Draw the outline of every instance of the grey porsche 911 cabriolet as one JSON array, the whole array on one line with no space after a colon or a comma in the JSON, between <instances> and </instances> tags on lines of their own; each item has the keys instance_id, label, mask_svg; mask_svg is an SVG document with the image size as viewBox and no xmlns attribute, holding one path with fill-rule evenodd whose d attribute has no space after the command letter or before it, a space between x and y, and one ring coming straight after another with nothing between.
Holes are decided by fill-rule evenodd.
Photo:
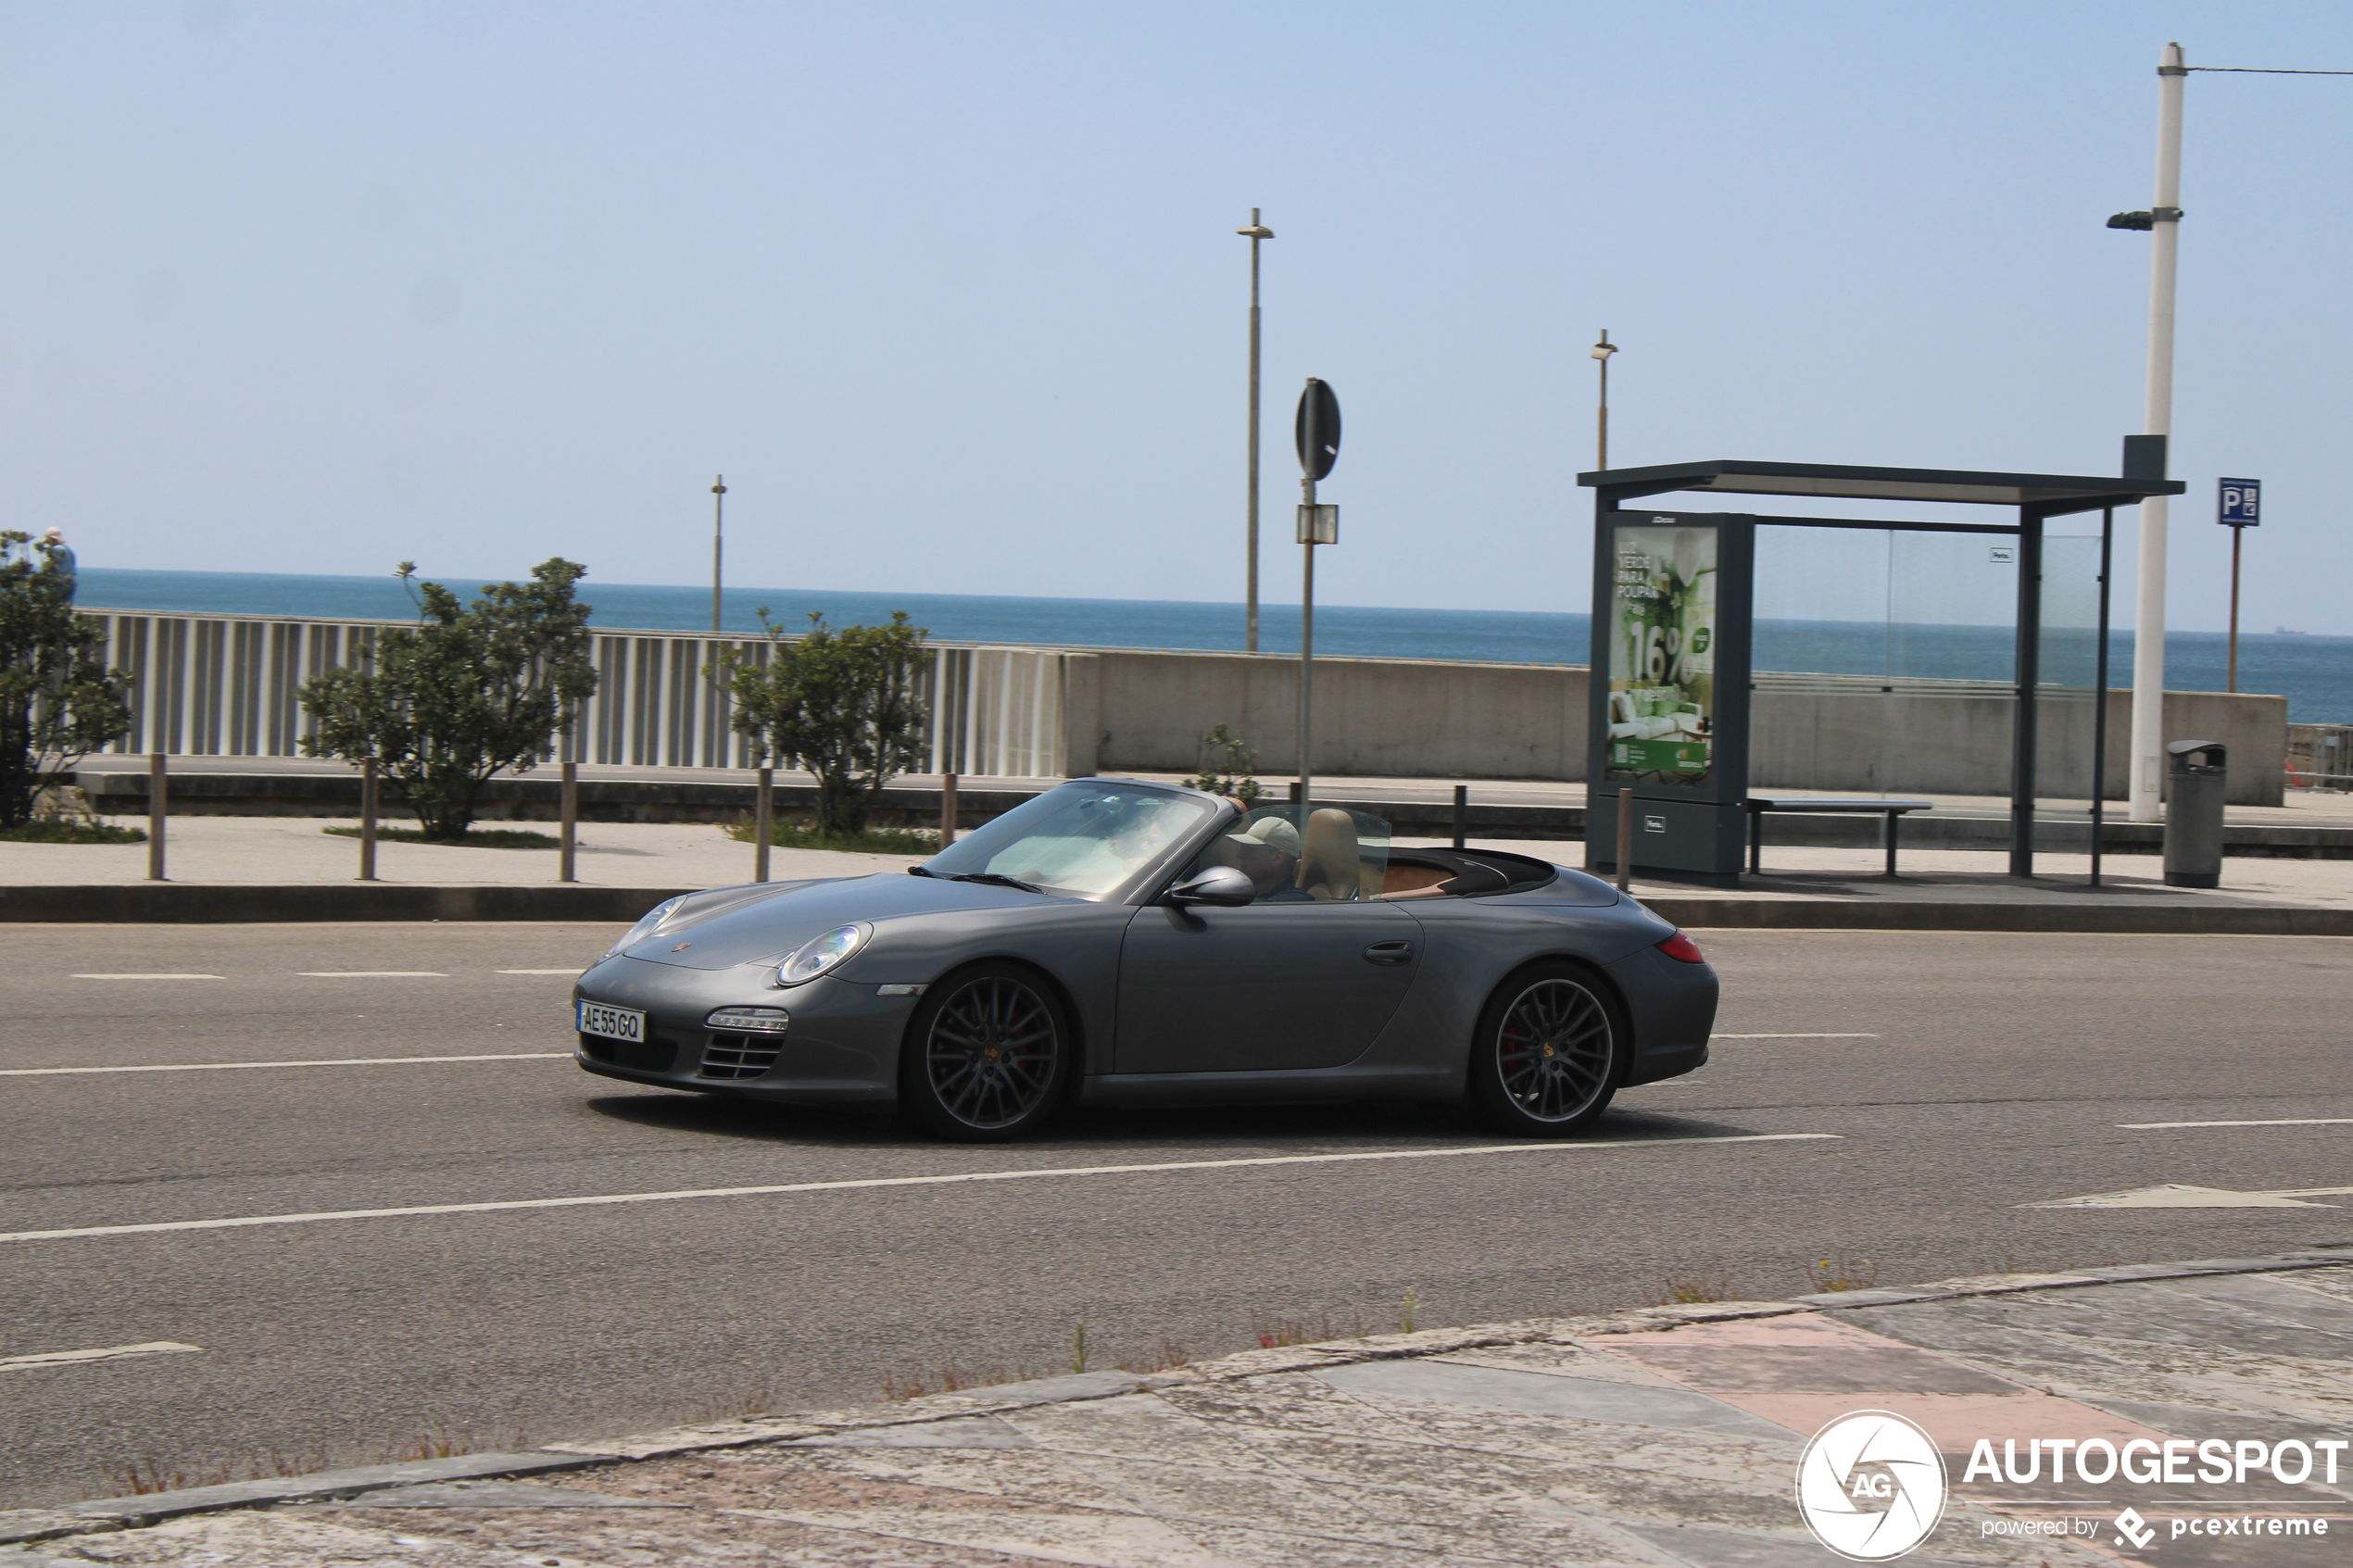
<instances>
[{"instance_id":1,"label":"grey porsche 911 cabriolet","mask_svg":"<svg viewBox=\"0 0 2353 1568\"><path fill-rule=\"evenodd\" d=\"M1335 807L1255 809L1189 788L1112 777L1063 784L970 833L909 872L754 884L688 894L651 909L576 983L577 1062L591 1073L644 1085L805 1105L894 1101L918 1124L952 1139L1001 1140L1031 1133L1065 1104L1157 1106L1389 1098L1465 1101L1504 1131L1538 1136L1573 1134L1598 1120L1617 1088L1688 1073L1706 1060L1718 981L1690 939L1599 879L1514 853L1391 846L1386 822Z\"/></svg>"}]
</instances>

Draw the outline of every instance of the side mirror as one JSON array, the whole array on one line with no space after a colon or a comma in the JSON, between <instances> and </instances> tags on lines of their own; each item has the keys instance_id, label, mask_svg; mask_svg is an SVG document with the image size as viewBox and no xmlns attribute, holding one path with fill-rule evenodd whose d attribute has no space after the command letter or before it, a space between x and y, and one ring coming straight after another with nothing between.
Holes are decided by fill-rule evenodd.
<instances>
[{"instance_id":1,"label":"side mirror","mask_svg":"<svg viewBox=\"0 0 2353 1568\"><path fill-rule=\"evenodd\" d=\"M1235 867L1215 865L1195 877L1170 887L1164 895L1165 901L1178 905L1200 905L1213 907L1239 907L1255 903L1257 897L1256 887L1250 878Z\"/></svg>"}]
</instances>

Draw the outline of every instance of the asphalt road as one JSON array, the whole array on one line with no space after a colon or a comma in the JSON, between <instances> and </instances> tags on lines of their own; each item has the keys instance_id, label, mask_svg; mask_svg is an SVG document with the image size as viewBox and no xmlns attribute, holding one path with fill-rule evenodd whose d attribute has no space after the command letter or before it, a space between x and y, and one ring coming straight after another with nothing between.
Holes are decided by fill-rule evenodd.
<instances>
[{"instance_id":1,"label":"asphalt road","mask_svg":"<svg viewBox=\"0 0 2353 1568\"><path fill-rule=\"evenodd\" d=\"M1764 1298L1816 1289L1815 1272L1892 1284L1953 1275L2353 1244L2353 1209L2040 1209L2020 1205L2172 1183L2253 1192L2353 1185L2353 1125L2132 1128L2125 1123L2353 1117L2346 1035L2353 949L2348 940L1829 933L1700 933L1727 988L1715 1063L1689 1079L1629 1092L1595 1142L1508 1147L1447 1110L1396 1108L1088 1115L1015 1149L936 1146L871 1120L764 1110L591 1078L569 1063L568 975L610 937L601 926L370 925L297 927L6 927L0 943L0 1507L120 1492L132 1473L187 1483L426 1451L612 1434L690 1418L875 1400L887 1387L1067 1371L1082 1316L1092 1366L1246 1348L1261 1330L1316 1336L1396 1327L1410 1289L1420 1326L1646 1304L1680 1280ZM1188 1168L513 1209L464 1205L1172 1161ZM443 1212L42 1238L19 1233L421 1206ZM159 1342L198 1349L41 1366L10 1359ZM57 1073L25 1070L371 1060L371 1064ZM1225 1161L1388 1151L1427 1157L1268 1164Z\"/></svg>"}]
</instances>

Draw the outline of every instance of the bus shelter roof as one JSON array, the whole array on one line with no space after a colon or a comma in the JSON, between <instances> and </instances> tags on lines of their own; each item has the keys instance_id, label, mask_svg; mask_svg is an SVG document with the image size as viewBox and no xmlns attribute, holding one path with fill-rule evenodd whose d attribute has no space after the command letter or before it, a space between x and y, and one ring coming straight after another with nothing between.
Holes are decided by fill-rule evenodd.
<instances>
[{"instance_id":1,"label":"bus shelter roof","mask_svg":"<svg viewBox=\"0 0 2353 1568\"><path fill-rule=\"evenodd\" d=\"M1679 491L2030 507L2046 516L2136 505L2148 496L2183 494L2187 484L2178 481L1718 459L1579 473L1579 483L1628 498Z\"/></svg>"}]
</instances>

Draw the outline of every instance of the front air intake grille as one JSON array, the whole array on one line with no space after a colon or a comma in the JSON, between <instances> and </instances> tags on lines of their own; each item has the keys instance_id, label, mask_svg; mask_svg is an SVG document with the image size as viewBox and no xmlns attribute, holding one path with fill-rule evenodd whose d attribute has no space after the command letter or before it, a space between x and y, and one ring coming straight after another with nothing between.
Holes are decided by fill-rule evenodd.
<instances>
[{"instance_id":1,"label":"front air intake grille","mask_svg":"<svg viewBox=\"0 0 2353 1568\"><path fill-rule=\"evenodd\" d=\"M705 1052L698 1076L714 1079L749 1079L763 1075L776 1064L784 1043L780 1037L733 1033L713 1033Z\"/></svg>"},{"instance_id":2,"label":"front air intake grille","mask_svg":"<svg viewBox=\"0 0 2353 1568\"><path fill-rule=\"evenodd\" d=\"M591 1060L629 1070L651 1073L668 1073L675 1066L678 1049L675 1041L661 1037L642 1042L619 1041L602 1036L582 1034L580 1039L583 1050Z\"/></svg>"}]
</instances>

